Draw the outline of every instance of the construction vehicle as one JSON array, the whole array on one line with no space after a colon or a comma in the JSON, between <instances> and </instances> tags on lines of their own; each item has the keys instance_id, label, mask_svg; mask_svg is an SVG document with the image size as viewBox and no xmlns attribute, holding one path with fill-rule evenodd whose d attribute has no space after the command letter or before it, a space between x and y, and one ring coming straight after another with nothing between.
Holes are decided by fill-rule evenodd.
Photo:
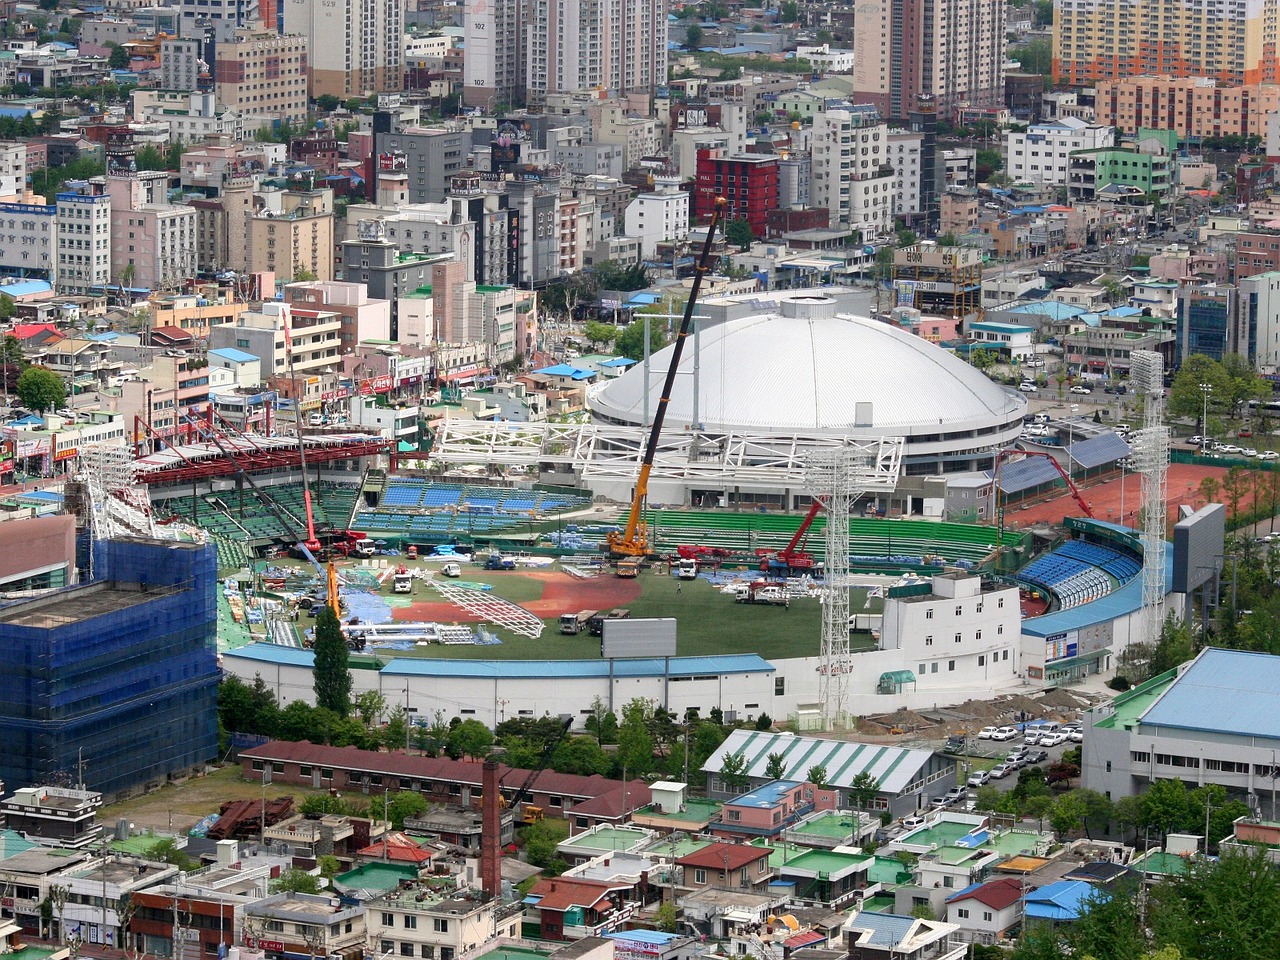
<instances>
[{"instance_id":1,"label":"construction vehicle","mask_svg":"<svg viewBox=\"0 0 1280 960\"><path fill-rule=\"evenodd\" d=\"M724 560L733 557L733 552L724 548L701 545L678 545L676 555L680 558L689 558L697 560Z\"/></svg>"},{"instance_id":2,"label":"construction vehicle","mask_svg":"<svg viewBox=\"0 0 1280 960\"><path fill-rule=\"evenodd\" d=\"M409 571L404 565L399 565L393 575L393 593L400 594L407 594L412 592L413 575Z\"/></svg>"},{"instance_id":3,"label":"construction vehicle","mask_svg":"<svg viewBox=\"0 0 1280 960\"><path fill-rule=\"evenodd\" d=\"M487 571L512 571L516 569L516 565L514 561L499 554L491 554L487 558L482 568Z\"/></svg>"},{"instance_id":4,"label":"construction vehicle","mask_svg":"<svg viewBox=\"0 0 1280 960\"><path fill-rule=\"evenodd\" d=\"M617 562L615 573L618 578L629 579L633 579L638 577L640 567L640 563L638 559L622 559Z\"/></svg>"},{"instance_id":5,"label":"construction vehicle","mask_svg":"<svg viewBox=\"0 0 1280 960\"><path fill-rule=\"evenodd\" d=\"M461 566L455 562L448 562L441 567L441 574L445 577L455 579L461 577L462 573Z\"/></svg>"},{"instance_id":6,"label":"construction vehicle","mask_svg":"<svg viewBox=\"0 0 1280 960\"><path fill-rule=\"evenodd\" d=\"M775 552L760 548L756 551L761 560L760 569L764 572L784 574L796 572L810 572L818 565L812 555L807 552L807 539L814 519L823 508L822 502L815 498L798 529L785 547Z\"/></svg>"},{"instance_id":7,"label":"construction vehicle","mask_svg":"<svg viewBox=\"0 0 1280 960\"><path fill-rule=\"evenodd\" d=\"M689 557L679 559L676 565L676 574L678 579L684 581L691 581L697 579L698 567L698 562L695 558Z\"/></svg>"},{"instance_id":8,"label":"construction vehicle","mask_svg":"<svg viewBox=\"0 0 1280 960\"><path fill-rule=\"evenodd\" d=\"M609 533L607 543L610 556L618 560L617 573L619 577L633 578L638 574L639 561L652 555L652 551L643 514L647 501L648 485L662 428L670 401L685 344L692 330L694 313L703 278L711 269L712 251L717 230L728 203L724 197L716 197L700 257L696 263L689 296L676 337L662 389L642 458L625 529Z\"/></svg>"},{"instance_id":9,"label":"construction vehicle","mask_svg":"<svg viewBox=\"0 0 1280 960\"><path fill-rule=\"evenodd\" d=\"M1002 539L1005 526L1005 499L1001 493L1000 481L1004 464L1008 461L1018 462L1023 458L1039 457L1048 460L1065 484L1074 500L1086 517L1094 519L1092 511L1068 473L1061 465L1058 460L1049 453L1042 451L1032 451L1016 449L1004 449L998 453L994 467L993 476L994 496L997 502L997 516L998 538Z\"/></svg>"},{"instance_id":10,"label":"construction vehicle","mask_svg":"<svg viewBox=\"0 0 1280 960\"><path fill-rule=\"evenodd\" d=\"M508 800L502 800L502 805L514 809L527 799L535 780L547 767L555 750L566 736L572 724L573 717L569 716L562 719L562 725L559 733L547 741L536 765L528 774L514 795ZM544 820L544 811L540 807L527 805L521 813L521 823L531 824Z\"/></svg>"},{"instance_id":11,"label":"construction vehicle","mask_svg":"<svg viewBox=\"0 0 1280 960\"><path fill-rule=\"evenodd\" d=\"M591 610L585 610L575 613L562 614L559 619L559 632L563 635L577 635L587 628L592 618L597 615L597 611Z\"/></svg>"},{"instance_id":12,"label":"construction vehicle","mask_svg":"<svg viewBox=\"0 0 1280 960\"><path fill-rule=\"evenodd\" d=\"M342 532L339 536L331 545L331 550L338 555L362 559L374 556L377 549L375 541L360 531L347 530Z\"/></svg>"},{"instance_id":13,"label":"construction vehicle","mask_svg":"<svg viewBox=\"0 0 1280 960\"><path fill-rule=\"evenodd\" d=\"M409 545L406 549L406 558L411 560L418 559L419 554L417 545Z\"/></svg>"},{"instance_id":14,"label":"construction vehicle","mask_svg":"<svg viewBox=\"0 0 1280 960\"><path fill-rule=\"evenodd\" d=\"M785 589L777 584L773 584L763 580L759 580L746 584L740 584L735 590L734 597L736 603L744 603L789 606L789 600Z\"/></svg>"},{"instance_id":15,"label":"construction vehicle","mask_svg":"<svg viewBox=\"0 0 1280 960\"><path fill-rule=\"evenodd\" d=\"M600 612L590 618L588 625L590 636L602 636L605 622L611 620L629 619L630 615L630 610L626 608L615 608L606 613Z\"/></svg>"}]
</instances>

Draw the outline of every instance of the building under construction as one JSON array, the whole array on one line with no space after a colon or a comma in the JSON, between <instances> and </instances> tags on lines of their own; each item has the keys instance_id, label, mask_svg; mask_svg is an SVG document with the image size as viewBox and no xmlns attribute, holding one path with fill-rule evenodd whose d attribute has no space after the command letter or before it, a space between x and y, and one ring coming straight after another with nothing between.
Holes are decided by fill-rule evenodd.
<instances>
[{"instance_id":1,"label":"building under construction","mask_svg":"<svg viewBox=\"0 0 1280 960\"><path fill-rule=\"evenodd\" d=\"M893 251L893 275L897 306L913 307L927 314L962 318L980 310L982 278L983 254L979 248L962 246L943 246L931 241L923 241Z\"/></svg>"}]
</instances>

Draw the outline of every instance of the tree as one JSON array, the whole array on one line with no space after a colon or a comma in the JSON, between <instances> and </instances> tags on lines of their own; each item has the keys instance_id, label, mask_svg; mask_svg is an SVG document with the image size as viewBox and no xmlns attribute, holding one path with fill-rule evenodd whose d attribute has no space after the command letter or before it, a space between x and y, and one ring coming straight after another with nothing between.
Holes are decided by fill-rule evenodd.
<instances>
[{"instance_id":1,"label":"tree","mask_svg":"<svg viewBox=\"0 0 1280 960\"><path fill-rule=\"evenodd\" d=\"M854 777L850 784L849 791L849 801L856 810L863 811L869 808L879 792L879 782L875 776L866 771L862 771Z\"/></svg>"},{"instance_id":2,"label":"tree","mask_svg":"<svg viewBox=\"0 0 1280 960\"><path fill-rule=\"evenodd\" d=\"M0 293L0 320L7 320L12 318L16 312L16 305L14 299L7 294ZM17 343L16 337L13 342Z\"/></svg>"},{"instance_id":3,"label":"tree","mask_svg":"<svg viewBox=\"0 0 1280 960\"><path fill-rule=\"evenodd\" d=\"M1219 492L1220 484L1218 480L1213 476L1203 477L1198 486L1198 492L1206 504L1215 502Z\"/></svg>"},{"instance_id":4,"label":"tree","mask_svg":"<svg viewBox=\"0 0 1280 960\"><path fill-rule=\"evenodd\" d=\"M655 760L654 743L649 724L652 713L651 705L643 698L634 698L623 707L622 718L618 731L618 742L617 759L628 777L640 776L652 770Z\"/></svg>"},{"instance_id":5,"label":"tree","mask_svg":"<svg viewBox=\"0 0 1280 960\"><path fill-rule=\"evenodd\" d=\"M494 744L494 735L486 725L476 719L468 719L461 722L450 731L446 744L446 751L450 757L456 759L465 758L480 759L488 755Z\"/></svg>"},{"instance_id":6,"label":"tree","mask_svg":"<svg viewBox=\"0 0 1280 960\"><path fill-rule=\"evenodd\" d=\"M330 113L338 109L342 104L340 98L331 94L325 94L317 97L315 101L318 109L326 113Z\"/></svg>"},{"instance_id":7,"label":"tree","mask_svg":"<svg viewBox=\"0 0 1280 960\"><path fill-rule=\"evenodd\" d=\"M1074 793L1067 793L1057 798L1049 813L1050 823L1060 840L1065 840L1067 834L1080 828L1083 824L1085 813L1085 806L1082 800Z\"/></svg>"},{"instance_id":8,"label":"tree","mask_svg":"<svg viewBox=\"0 0 1280 960\"><path fill-rule=\"evenodd\" d=\"M1248 494L1249 476L1246 470L1242 466L1236 465L1230 468L1222 482L1222 490L1227 503L1230 522L1234 523L1238 517L1241 503Z\"/></svg>"},{"instance_id":9,"label":"tree","mask_svg":"<svg viewBox=\"0 0 1280 960\"><path fill-rule=\"evenodd\" d=\"M341 862L337 857L330 855L320 855L317 859L317 866L320 872L321 877L330 880L340 872L342 872L342 866Z\"/></svg>"},{"instance_id":10,"label":"tree","mask_svg":"<svg viewBox=\"0 0 1280 960\"><path fill-rule=\"evenodd\" d=\"M679 913L673 901L665 899L659 906L654 916L654 924L659 931L671 933L675 931L678 923Z\"/></svg>"},{"instance_id":11,"label":"tree","mask_svg":"<svg viewBox=\"0 0 1280 960\"><path fill-rule=\"evenodd\" d=\"M744 218L734 218L726 221L724 225L724 235L727 242L736 246L741 250L748 250L756 238L748 221Z\"/></svg>"},{"instance_id":12,"label":"tree","mask_svg":"<svg viewBox=\"0 0 1280 960\"><path fill-rule=\"evenodd\" d=\"M24 406L42 415L45 411L60 408L66 401L66 388L63 379L56 373L43 366L31 366L21 373L17 382L17 393Z\"/></svg>"},{"instance_id":13,"label":"tree","mask_svg":"<svg viewBox=\"0 0 1280 960\"><path fill-rule=\"evenodd\" d=\"M322 888L318 877L304 870L290 867L282 871L279 876L270 882L270 889L271 893L292 892L308 894L319 894Z\"/></svg>"},{"instance_id":14,"label":"tree","mask_svg":"<svg viewBox=\"0 0 1280 960\"><path fill-rule=\"evenodd\" d=\"M1073 956L1088 957L1098 960L1131 960L1142 956L1148 944L1139 906L1135 882L1123 879L1115 890L1096 889L1086 900L1078 920L1067 926L1067 937Z\"/></svg>"},{"instance_id":15,"label":"tree","mask_svg":"<svg viewBox=\"0 0 1280 960\"><path fill-rule=\"evenodd\" d=\"M318 279L317 275L315 272L301 264L296 264L293 274L293 282L311 282Z\"/></svg>"},{"instance_id":16,"label":"tree","mask_svg":"<svg viewBox=\"0 0 1280 960\"><path fill-rule=\"evenodd\" d=\"M112 49L108 59L108 67L114 70L128 70L131 62L131 57L129 52L124 46L116 45Z\"/></svg>"},{"instance_id":17,"label":"tree","mask_svg":"<svg viewBox=\"0 0 1280 960\"><path fill-rule=\"evenodd\" d=\"M378 690L369 690L362 693L355 700L355 713L366 727L372 727L379 722L386 709L387 703L385 698Z\"/></svg>"},{"instance_id":18,"label":"tree","mask_svg":"<svg viewBox=\"0 0 1280 960\"><path fill-rule=\"evenodd\" d=\"M732 792L741 792L749 785L750 779L747 773L747 762L745 756L741 751L737 753L728 754L723 758L719 778L728 790Z\"/></svg>"},{"instance_id":19,"label":"tree","mask_svg":"<svg viewBox=\"0 0 1280 960\"><path fill-rule=\"evenodd\" d=\"M1186 357L1172 381L1168 401L1168 410L1170 418L1194 418L1199 422L1203 412L1205 399L1201 384L1209 384L1209 409L1228 402L1233 391L1223 366L1211 358L1202 354L1192 354ZM1207 425L1201 424L1201 433L1208 432Z\"/></svg>"},{"instance_id":20,"label":"tree","mask_svg":"<svg viewBox=\"0 0 1280 960\"><path fill-rule=\"evenodd\" d=\"M799 7L796 0L784 0L779 4L778 11L778 22L783 23L795 23L799 18Z\"/></svg>"},{"instance_id":21,"label":"tree","mask_svg":"<svg viewBox=\"0 0 1280 960\"><path fill-rule=\"evenodd\" d=\"M1080 772L1079 766L1063 761L1059 761L1049 765L1046 774L1046 783L1051 786L1058 784L1067 785L1070 780L1079 776Z\"/></svg>"},{"instance_id":22,"label":"tree","mask_svg":"<svg viewBox=\"0 0 1280 960\"><path fill-rule=\"evenodd\" d=\"M556 847L569 836L568 821L548 818L531 824L525 829L523 838L525 854L530 864L540 867L547 867L556 856Z\"/></svg>"},{"instance_id":23,"label":"tree","mask_svg":"<svg viewBox=\"0 0 1280 960\"><path fill-rule=\"evenodd\" d=\"M785 772L785 760L782 754L775 752L768 754L765 772L766 777L771 780L779 780L783 779Z\"/></svg>"},{"instance_id":24,"label":"tree","mask_svg":"<svg viewBox=\"0 0 1280 960\"><path fill-rule=\"evenodd\" d=\"M601 290L628 292L645 289L650 282L647 272L643 265L624 266L612 260L606 260L592 267L595 282Z\"/></svg>"},{"instance_id":25,"label":"tree","mask_svg":"<svg viewBox=\"0 0 1280 960\"><path fill-rule=\"evenodd\" d=\"M1011 56L1019 62L1024 73L1037 73L1047 76L1052 76L1052 48L1051 41L1044 39L1037 39L1029 42L1019 49L1011 51Z\"/></svg>"},{"instance_id":26,"label":"tree","mask_svg":"<svg viewBox=\"0 0 1280 960\"><path fill-rule=\"evenodd\" d=\"M807 781L817 787L822 788L828 787L828 771L825 765L817 764L808 769L806 776Z\"/></svg>"},{"instance_id":27,"label":"tree","mask_svg":"<svg viewBox=\"0 0 1280 960\"><path fill-rule=\"evenodd\" d=\"M619 330L612 325L594 321L588 321L584 328L584 336L592 345L597 346L611 343L619 336Z\"/></svg>"},{"instance_id":28,"label":"tree","mask_svg":"<svg viewBox=\"0 0 1280 960\"><path fill-rule=\"evenodd\" d=\"M392 795L387 804L386 815L395 830L403 830L406 818L414 818L420 816L430 808L427 801L420 793L413 791L399 791Z\"/></svg>"},{"instance_id":29,"label":"tree","mask_svg":"<svg viewBox=\"0 0 1280 960\"><path fill-rule=\"evenodd\" d=\"M644 321L638 317L617 338L614 349L621 356L637 361L643 360L644 354ZM656 352L666 345L666 336L661 323L650 322L650 353Z\"/></svg>"},{"instance_id":30,"label":"tree","mask_svg":"<svg viewBox=\"0 0 1280 960\"><path fill-rule=\"evenodd\" d=\"M703 28L698 24L691 24L686 27L684 45L687 50L695 50L701 47L704 34Z\"/></svg>"},{"instance_id":31,"label":"tree","mask_svg":"<svg viewBox=\"0 0 1280 960\"><path fill-rule=\"evenodd\" d=\"M549 765L555 772L585 776L598 775L608 775L612 768L612 759L606 754L597 741L590 737L574 737L564 740L554 751Z\"/></svg>"},{"instance_id":32,"label":"tree","mask_svg":"<svg viewBox=\"0 0 1280 960\"><path fill-rule=\"evenodd\" d=\"M335 611L326 605L316 619L315 631L313 680L317 706L330 710L340 717L347 717L350 711L350 697L352 678L349 669L349 651Z\"/></svg>"},{"instance_id":33,"label":"tree","mask_svg":"<svg viewBox=\"0 0 1280 960\"><path fill-rule=\"evenodd\" d=\"M587 731L597 738L599 744L612 744L617 742L618 726L617 717L609 710L601 697L596 696L590 706L590 714L586 717L585 726Z\"/></svg>"},{"instance_id":34,"label":"tree","mask_svg":"<svg viewBox=\"0 0 1280 960\"><path fill-rule=\"evenodd\" d=\"M1185 784L1180 780L1158 780L1150 786L1142 797L1141 826L1155 828L1162 835L1180 830L1192 814Z\"/></svg>"},{"instance_id":35,"label":"tree","mask_svg":"<svg viewBox=\"0 0 1280 960\"><path fill-rule=\"evenodd\" d=\"M985 371L994 366L999 360L998 356L992 351L984 349L976 349L969 352L969 360L972 366L980 370Z\"/></svg>"}]
</instances>

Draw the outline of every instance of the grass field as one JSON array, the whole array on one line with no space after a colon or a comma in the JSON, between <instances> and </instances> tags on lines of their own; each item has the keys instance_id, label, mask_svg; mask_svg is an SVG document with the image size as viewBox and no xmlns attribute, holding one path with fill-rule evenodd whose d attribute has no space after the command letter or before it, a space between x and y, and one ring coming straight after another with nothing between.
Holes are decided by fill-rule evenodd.
<instances>
[{"instance_id":1,"label":"grass field","mask_svg":"<svg viewBox=\"0 0 1280 960\"><path fill-rule=\"evenodd\" d=\"M703 580L682 583L670 577L648 571L639 578L640 597L625 603L633 618L674 617L678 620L677 652L680 657L732 653L756 653L766 658L817 656L821 638L820 603L815 599L794 600L788 608L738 603ZM417 648L411 652L383 651L376 656L384 661L398 655L445 659L594 659L600 656L600 639L584 632L575 636L560 635L556 619L547 619L544 634L535 640L500 629L493 630L504 641L498 646L437 646ZM543 583L516 573L481 575L464 571L464 579L493 583L495 595L524 604L541 596ZM863 612L866 590L851 590L850 612ZM872 646L866 635L854 637L855 650ZM870 612L881 612L882 601L873 599Z\"/></svg>"}]
</instances>

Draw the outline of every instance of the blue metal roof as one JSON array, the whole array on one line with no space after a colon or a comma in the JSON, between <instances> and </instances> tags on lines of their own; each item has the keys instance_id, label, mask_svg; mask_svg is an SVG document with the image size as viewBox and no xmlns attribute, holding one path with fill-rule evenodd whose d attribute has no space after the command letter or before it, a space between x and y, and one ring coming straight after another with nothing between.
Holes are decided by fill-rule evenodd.
<instances>
[{"instance_id":1,"label":"blue metal roof","mask_svg":"<svg viewBox=\"0 0 1280 960\"><path fill-rule=\"evenodd\" d=\"M571 365L563 363L533 371L537 374L561 377L569 377L575 380L582 380L595 376L594 371L580 369Z\"/></svg>"},{"instance_id":2,"label":"blue metal roof","mask_svg":"<svg viewBox=\"0 0 1280 960\"><path fill-rule=\"evenodd\" d=\"M1053 634L1077 630L1113 620L1134 613L1142 607L1142 577L1136 577L1125 585L1101 598L1064 611L1060 611L1022 621L1022 634L1031 636L1045 637ZM1172 550L1168 549L1166 553L1165 592L1172 590Z\"/></svg>"},{"instance_id":3,"label":"blue metal roof","mask_svg":"<svg viewBox=\"0 0 1280 960\"><path fill-rule=\"evenodd\" d=\"M725 806L771 807L775 805L781 801L786 792L800 785L801 781L787 780L778 780L763 785L757 789L725 801Z\"/></svg>"},{"instance_id":4,"label":"blue metal roof","mask_svg":"<svg viewBox=\"0 0 1280 960\"><path fill-rule=\"evenodd\" d=\"M1280 739L1280 657L1268 654L1236 650L1208 648L1203 651L1141 718L1141 722L1176 728L1275 739Z\"/></svg>"},{"instance_id":5,"label":"blue metal roof","mask_svg":"<svg viewBox=\"0 0 1280 960\"><path fill-rule=\"evenodd\" d=\"M1043 457L1027 457L1022 460L1004 463L1000 470L999 479L999 487L1005 495L1014 494L1050 483L1061 481L1061 475L1051 462Z\"/></svg>"},{"instance_id":6,"label":"blue metal roof","mask_svg":"<svg viewBox=\"0 0 1280 960\"><path fill-rule=\"evenodd\" d=\"M1073 318L1087 311L1083 308L1056 300L1044 299L1033 303L1021 304L1003 311L1007 313L1021 313L1043 315L1049 316L1053 320L1064 320Z\"/></svg>"},{"instance_id":7,"label":"blue metal roof","mask_svg":"<svg viewBox=\"0 0 1280 960\"><path fill-rule=\"evenodd\" d=\"M678 934L652 930L633 929L621 932L608 933L602 934L606 938L616 940L623 940L631 942L663 946L678 938Z\"/></svg>"},{"instance_id":8,"label":"blue metal roof","mask_svg":"<svg viewBox=\"0 0 1280 960\"><path fill-rule=\"evenodd\" d=\"M209 354L215 356L234 362L241 363L249 362L261 359L255 355L249 353L235 348L216 348L208 351Z\"/></svg>"},{"instance_id":9,"label":"blue metal roof","mask_svg":"<svg viewBox=\"0 0 1280 960\"><path fill-rule=\"evenodd\" d=\"M1071 459L1082 468L1089 469L1129 457L1132 451L1129 445L1113 432L1109 432L1074 444L1070 448Z\"/></svg>"},{"instance_id":10,"label":"blue metal roof","mask_svg":"<svg viewBox=\"0 0 1280 960\"><path fill-rule=\"evenodd\" d=\"M615 367L628 367L637 363L637 361L624 357L616 357L602 362L599 366L612 368Z\"/></svg>"},{"instance_id":11,"label":"blue metal roof","mask_svg":"<svg viewBox=\"0 0 1280 960\"><path fill-rule=\"evenodd\" d=\"M610 673L609 661L603 660L568 660L514 661L492 660L437 660L413 658L395 658L383 668L383 674L464 678L573 678L608 677ZM776 669L773 664L754 654L670 658L670 676L700 676L727 673L773 673ZM658 677L664 676L664 660L660 658L617 660L613 661L613 677L618 678Z\"/></svg>"},{"instance_id":12,"label":"blue metal roof","mask_svg":"<svg viewBox=\"0 0 1280 960\"><path fill-rule=\"evenodd\" d=\"M13 298L24 296L50 292L52 288L51 284L47 281L35 279L26 279L0 285L0 293L4 293Z\"/></svg>"},{"instance_id":13,"label":"blue metal roof","mask_svg":"<svg viewBox=\"0 0 1280 960\"><path fill-rule=\"evenodd\" d=\"M887 947L895 947L903 941L917 922L917 918L898 915L860 911L846 922L846 930L869 930L872 935L864 943Z\"/></svg>"},{"instance_id":14,"label":"blue metal roof","mask_svg":"<svg viewBox=\"0 0 1280 960\"><path fill-rule=\"evenodd\" d=\"M255 643L223 653L224 658L240 658L259 662L282 665L312 667L314 663L314 653L310 650L266 643Z\"/></svg>"},{"instance_id":15,"label":"blue metal roof","mask_svg":"<svg viewBox=\"0 0 1280 960\"><path fill-rule=\"evenodd\" d=\"M1033 333L1035 328L1028 325L1016 324L993 321L981 321L969 325L969 330L1005 333Z\"/></svg>"},{"instance_id":16,"label":"blue metal roof","mask_svg":"<svg viewBox=\"0 0 1280 960\"><path fill-rule=\"evenodd\" d=\"M1087 911L1089 902L1097 896L1107 896L1104 892L1082 880L1064 880L1048 884L1024 896L1025 917L1059 921L1076 920Z\"/></svg>"},{"instance_id":17,"label":"blue metal roof","mask_svg":"<svg viewBox=\"0 0 1280 960\"><path fill-rule=\"evenodd\" d=\"M1142 309L1129 306L1117 306L1108 311L1108 315L1113 317L1126 318L1142 315Z\"/></svg>"}]
</instances>

